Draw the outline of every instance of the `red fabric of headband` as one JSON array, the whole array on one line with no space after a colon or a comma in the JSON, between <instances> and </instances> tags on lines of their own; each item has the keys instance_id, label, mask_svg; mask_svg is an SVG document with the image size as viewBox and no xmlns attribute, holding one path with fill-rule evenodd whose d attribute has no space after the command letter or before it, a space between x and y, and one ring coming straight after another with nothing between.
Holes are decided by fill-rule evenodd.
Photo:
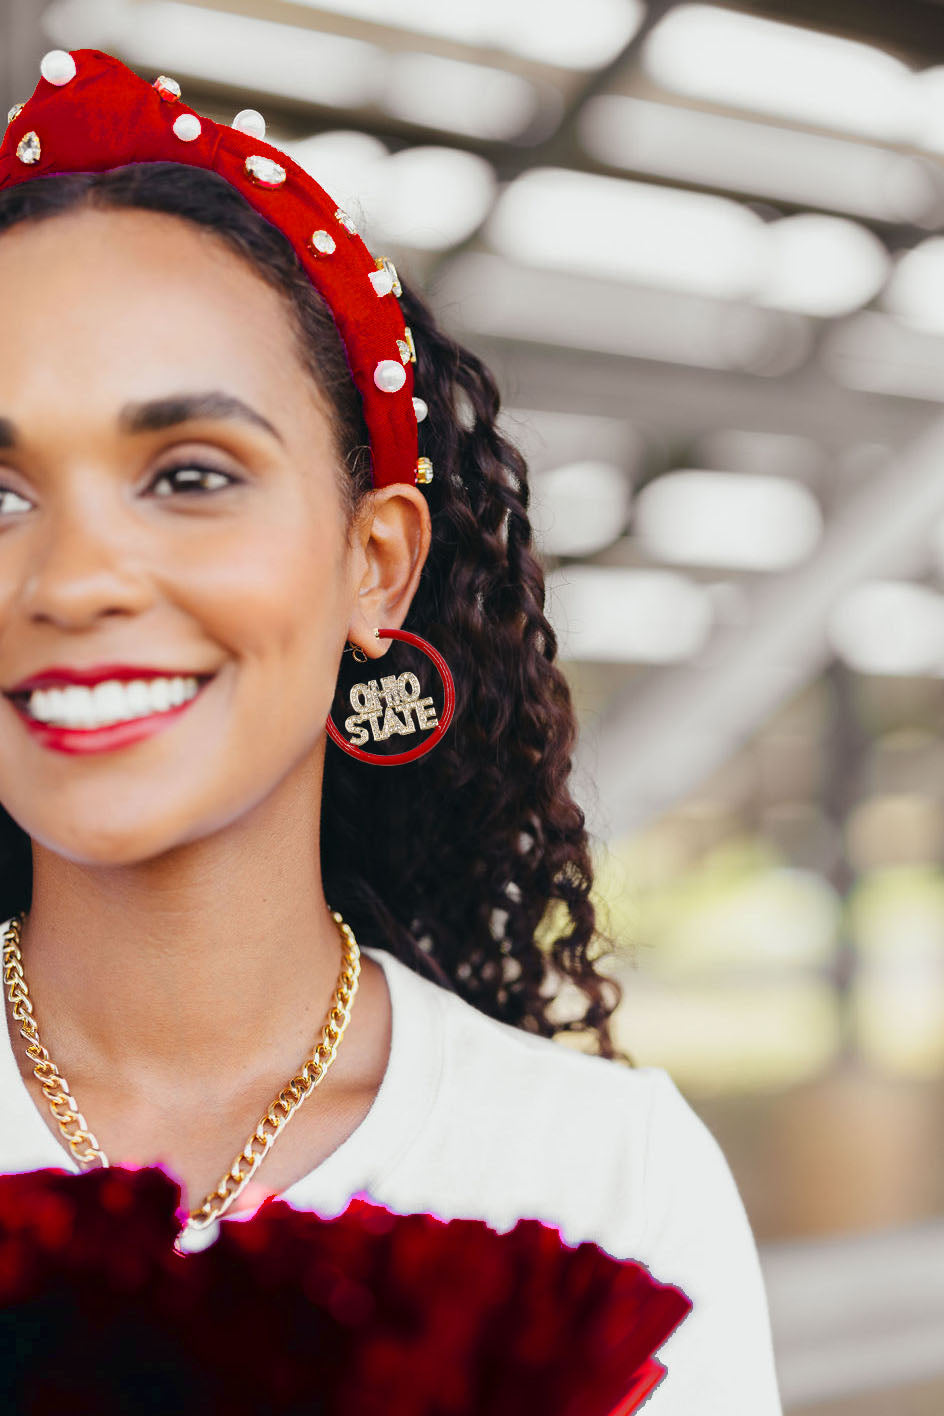
<instances>
[{"instance_id":1,"label":"red fabric of headband","mask_svg":"<svg viewBox=\"0 0 944 1416\"><path fill-rule=\"evenodd\" d=\"M397 299L398 286L392 265L374 259L346 216L321 186L296 163L265 141L199 115L180 100L173 85L149 84L112 56L91 48L71 51L75 74L62 54L54 83L41 76L29 101L16 107L0 147L0 189L57 173L103 171L133 163L171 161L213 170L241 192L254 209L289 238L308 276L329 305L361 398L370 438L374 487L417 480L417 418L412 399L415 351Z\"/></svg>"}]
</instances>

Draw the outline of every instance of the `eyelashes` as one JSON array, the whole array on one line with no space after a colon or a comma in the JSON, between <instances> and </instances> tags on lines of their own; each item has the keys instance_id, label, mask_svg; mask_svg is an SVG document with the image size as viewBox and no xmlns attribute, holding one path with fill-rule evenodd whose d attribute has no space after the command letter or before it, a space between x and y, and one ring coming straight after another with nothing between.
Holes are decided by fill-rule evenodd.
<instances>
[{"instance_id":1,"label":"eyelashes","mask_svg":"<svg viewBox=\"0 0 944 1416\"><path fill-rule=\"evenodd\" d=\"M152 490L159 482L170 481L182 472L196 473L198 478L207 477L216 477L225 479L225 486L212 488L211 492L225 490L230 486L239 484L241 480L232 474L217 468L196 463L188 460L161 470L155 477L150 485ZM185 484L182 490L188 493L197 490L202 495L207 494L193 482L189 486ZM160 496L172 495L172 493L156 493Z\"/></svg>"},{"instance_id":2,"label":"eyelashes","mask_svg":"<svg viewBox=\"0 0 944 1416\"><path fill-rule=\"evenodd\" d=\"M170 466L157 473L147 489L151 491L160 483L172 484L180 473L189 473L194 474L188 483L178 484L177 488L171 491L155 492L154 495L164 498L177 494L205 496L226 490L232 486L241 485L242 479L221 469L187 460ZM13 489L0 484L0 521L7 519L3 511L3 499L8 496L19 497L23 501L27 500ZM209 478L221 478L224 484L214 486L208 489L200 485L203 480Z\"/></svg>"}]
</instances>

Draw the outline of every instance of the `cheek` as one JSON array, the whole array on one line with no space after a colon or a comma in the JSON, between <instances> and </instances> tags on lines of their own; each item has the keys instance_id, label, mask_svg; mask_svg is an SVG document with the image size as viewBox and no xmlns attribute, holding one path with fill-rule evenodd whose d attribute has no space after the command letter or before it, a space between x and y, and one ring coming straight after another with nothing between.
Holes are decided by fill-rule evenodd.
<instances>
[{"instance_id":1,"label":"cheek","mask_svg":"<svg viewBox=\"0 0 944 1416\"><path fill-rule=\"evenodd\" d=\"M336 653L339 634L343 636L343 583L336 536L328 522L303 515L299 515L270 524L247 520L209 535L170 571L166 590L237 662L275 664L292 679L313 671L319 676Z\"/></svg>"}]
</instances>

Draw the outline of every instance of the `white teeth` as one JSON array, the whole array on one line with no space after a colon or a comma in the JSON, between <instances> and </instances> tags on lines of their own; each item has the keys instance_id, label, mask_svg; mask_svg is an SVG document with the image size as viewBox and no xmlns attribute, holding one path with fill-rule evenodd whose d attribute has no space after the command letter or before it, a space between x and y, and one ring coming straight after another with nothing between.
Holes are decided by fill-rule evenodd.
<instances>
[{"instance_id":1,"label":"white teeth","mask_svg":"<svg viewBox=\"0 0 944 1416\"><path fill-rule=\"evenodd\" d=\"M113 681L108 681L94 687L91 691L90 697L94 713L101 718L119 718L126 707L127 694L120 689L118 683Z\"/></svg>"},{"instance_id":2,"label":"white teeth","mask_svg":"<svg viewBox=\"0 0 944 1416\"><path fill-rule=\"evenodd\" d=\"M150 697L146 681L139 680L126 683L124 691L127 709L134 716L140 716L146 714L150 707Z\"/></svg>"},{"instance_id":3,"label":"white teeth","mask_svg":"<svg viewBox=\"0 0 944 1416\"><path fill-rule=\"evenodd\" d=\"M196 696L201 684L196 677L174 677L126 682L108 681L89 688L73 685L63 689L35 690L30 696L26 710L30 716L38 720L67 727L91 729L129 720L157 712L164 712Z\"/></svg>"},{"instance_id":4,"label":"white teeth","mask_svg":"<svg viewBox=\"0 0 944 1416\"><path fill-rule=\"evenodd\" d=\"M171 707L171 698L170 681L163 679L153 681L150 687L153 703L158 711L165 711Z\"/></svg>"}]
</instances>

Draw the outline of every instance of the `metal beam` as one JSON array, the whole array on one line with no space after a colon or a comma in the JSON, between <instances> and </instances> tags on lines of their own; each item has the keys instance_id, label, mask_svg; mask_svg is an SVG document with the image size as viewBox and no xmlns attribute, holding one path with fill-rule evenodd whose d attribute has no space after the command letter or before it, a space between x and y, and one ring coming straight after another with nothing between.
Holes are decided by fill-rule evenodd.
<instances>
[{"instance_id":1,"label":"metal beam","mask_svg":"<svg viewBox=\"0 0 944 1416\"><path fill-rule=\"evenodd\" d=\"M584 726L575 755L575 791L586 813L588 830L602 840L634 831L699 787L783 702L824 669L831 656L827 635L827 620L839 596L866 578L920 573L926 561L928 528L944 515L944 418L939 419L842 507L828 525L818 553L798 569L757 587L751 625L725 631L693 662L654 674L640 687L628 684L596 722Z\"/></svg>"},{"instance_id":2,"label":"metal beam","mask_svg":"<svg viewBox=\"0 0 944 1416\"><path fill-rule=\"evenodd\" d=\"M500 183L509 183L521 174L538 166L551 165L586 168L588 163L576 136L576 126L579 115L587 101L598 93L604 92L616 75L625 73L634 64L645 41L655 26L681 0L650 0L643 23L622 49L610 62L591 72L570 99L553 131L537 144L504 143L497 148L492 158ZM426 270L424 283L428 289L440 274L461 252L476 247L491 211L484 215L479 225L460 242L437 255Z\"/></svg>"}]
</instances>

